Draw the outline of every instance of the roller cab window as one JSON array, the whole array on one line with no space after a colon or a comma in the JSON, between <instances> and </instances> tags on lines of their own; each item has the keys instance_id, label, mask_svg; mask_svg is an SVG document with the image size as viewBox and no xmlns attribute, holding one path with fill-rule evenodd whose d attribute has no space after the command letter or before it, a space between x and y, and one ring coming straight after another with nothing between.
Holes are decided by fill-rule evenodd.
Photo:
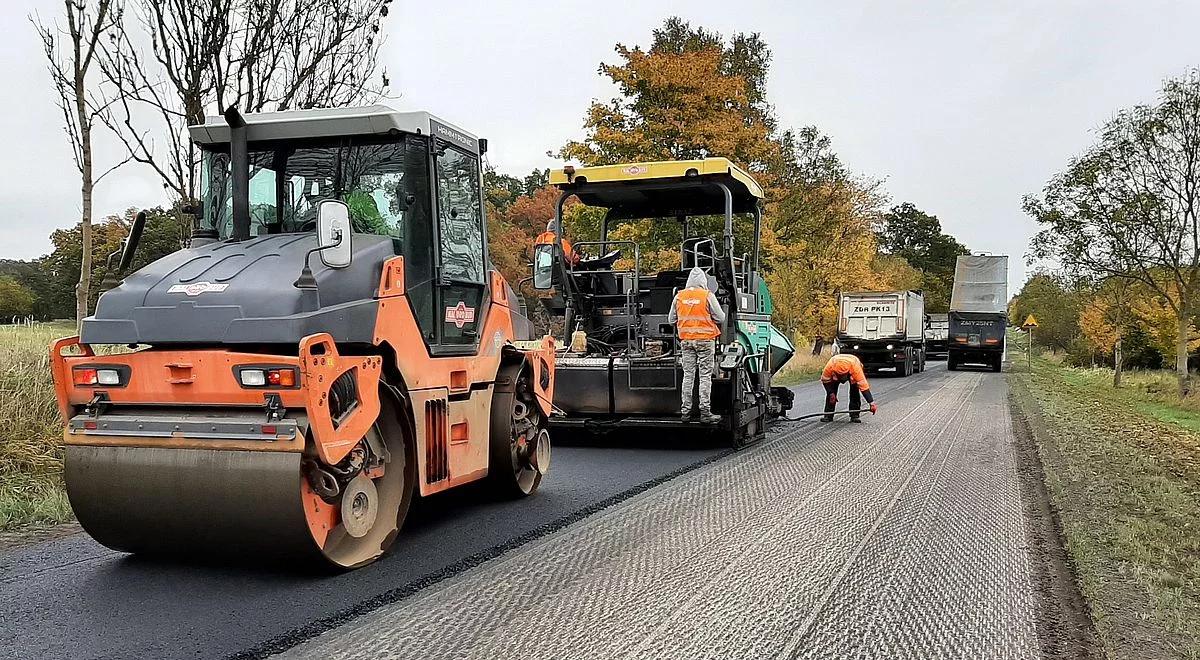
<instances>
[{"instance_id":1,"label":"roller cab window","mask_svg":"<svg viewBox=\"0 0 1200 660\"><path fill-rule=\"evenodd\" d=\"M255 143L249 144L249 200L252 236L314 231L319 203L331 198L348 204L354 232L389 236L396 239L398 249L404 241L412 198L424 192L411 190L408 182L413 164L407 156L407 140L342 139L338 140ZM204 149L201 176L201 211L198 230L221 241L233 234L230 158L227 144Z\"/></svg>"}]
</instances>

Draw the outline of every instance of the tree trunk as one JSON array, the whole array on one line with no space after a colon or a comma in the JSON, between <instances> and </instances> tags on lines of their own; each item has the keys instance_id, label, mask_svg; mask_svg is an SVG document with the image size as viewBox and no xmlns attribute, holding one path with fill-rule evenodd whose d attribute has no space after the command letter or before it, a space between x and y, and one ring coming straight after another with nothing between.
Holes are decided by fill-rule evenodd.
<instances>
[{"instance_id":1,"label":"tree trunk","mask_svg":"<svg viewBox=\"0 0 1200 660\"><path fill-rule=\"evenodd\" d=\"M82 183L81 184L81 219L82 251L80 277L76 290L76 309L77 331L81 332L83 319L88 315L92 264L92 204L93 192L92 151L90 137L91 124L85 96L86 92L82 75L77 75L75 92L77 116L79 127Z\"/></svg>"},{"instance_id":2,"label":"tree trunk","mask_svg":"<svg viewBox=\"0 0 1200 660\"><path fill-rule=\"evenodd\" d=\"M1114 364L1113 387L1116 389L1121 387L1122 369L1123 356L1122 355L1122 338L1118 336L1114 345Z\"/></svg>"},{"instance_id":3,"label":"tree trunk","mask_svg":"<svg viewBox=\"0 0 1200 660\"><path fill-rule=\"evenodd\" d=\"M1185 398L1189 392L1188 351L1189 306L1182 299L1177 311L1178 316L1177 320L1176 361L1176 369L1178 377L1178 395L1180 399Z\"/></svg>"}]
</instances>

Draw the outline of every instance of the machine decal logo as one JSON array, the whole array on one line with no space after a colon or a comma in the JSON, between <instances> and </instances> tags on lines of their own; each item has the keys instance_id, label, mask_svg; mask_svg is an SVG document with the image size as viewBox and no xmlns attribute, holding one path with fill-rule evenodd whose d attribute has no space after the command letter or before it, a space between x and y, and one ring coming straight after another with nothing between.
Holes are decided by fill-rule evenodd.
<instances>
[{"instance_id":1,"label":"machine decal logo","mask_svg":"<svg viewBox=\"0 0 1200 660\"><path fill-rule=\"evenodd\" d=\"M624 173L635 176L649 172L648 171L648 167L636 165L631 165L623 169Z\"/></svg>"},{"instance_id":2,"label":"machine decal logo","mask_svg":"<svg viewBox=\"0 0 1200 660\"><path fill-rule=\"evenodd\" d=\"M454 324L457 328L461 329L467 324L474 322L476 311L474 307L467 307L462 300L454 307L447 307L445 310L445 322Z\"/></svg>"},{"instance_id":3,"label":"machine decal logo","mask_svg":"<svg viewBox=\"0 0 1200 660\"><path fill-rule=\"evenodd\" d=\"M195 296L209 292L223 292L229 285L226 283L212 283L204 281L188 284L179 284L171 286L167 291L169 293L182 293L188 296Z\"/></svg>"}]
</instances>

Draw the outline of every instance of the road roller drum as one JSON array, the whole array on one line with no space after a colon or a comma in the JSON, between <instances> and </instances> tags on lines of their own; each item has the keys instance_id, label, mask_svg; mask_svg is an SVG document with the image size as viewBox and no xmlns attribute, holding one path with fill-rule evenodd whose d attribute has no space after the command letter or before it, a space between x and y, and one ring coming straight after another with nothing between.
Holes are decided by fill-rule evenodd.
<instances>
[{"instance_id":1,"label":"road roller drum","mask_svg":"<svg viewBox=\"0 0 1200 660\"><path fill-rule=\"evenodd\" d=\"M140 213L116 263L119 284L100 295L94 315L83 319L80 336L57 340L51 347L51 367L64 430L66 489L84 530L109 548L132 553L231 557L241 560L319 560L343 569L361 566L381 557L398 536L413 496L428 496L490 477L508 497L533 495L548 469L556 346L552 337L536 338L513 290L489 260L481 207L483 141L425 112L402 113L376 105L369 108L242 114L233 108L188 129L202 161L202 189L227 191L227 202L203 205L188 246L126 275L147 217ZM271 181L249 181L252 164L271 163Z\"/></svg>"}]
</instances>

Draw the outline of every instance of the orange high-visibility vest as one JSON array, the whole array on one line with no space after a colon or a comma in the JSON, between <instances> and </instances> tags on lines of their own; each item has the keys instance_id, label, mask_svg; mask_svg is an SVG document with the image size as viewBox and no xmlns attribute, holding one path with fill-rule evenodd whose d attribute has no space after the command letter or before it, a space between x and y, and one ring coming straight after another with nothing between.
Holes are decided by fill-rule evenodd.
<instances>
[{"instance_id":1,"label":"orange high-visibility vest","mask_svg":"<svg viewBox=\"0 0 1200 660\"><path fill-rule=\"evenodd\" d=\"M709 292L706 288L693 287L681 290L677 295L675 303L676 309L678 337L682 340L708 340L715 339L720 336L720 329L714 321L708 309L708 300Z\"/></svg>"},{"instance_id":2,"label":"orange high-visibility vest","mask_svg":"<svg viewBox=\"0 0 1200 660\"><path fill-rule=\"evenodd\" d=\"M555 245L556 233L547 231L538 235L535 240L535 245ZM563 253L568 261L574 263L575 257L572 244L566 237L562 237L562 243Z\"/></svg>"},{"instance_id":3,"label":"orange high-visibility vest","mask_svg":"<svg viewBox=\"0 0 1200 660\"><path fill-rule=\"evenodd\" d=\"M848 378L851 384L856 386L861 390L868 390L870 386L866 378L861 361L855 356L851 354L838 354L830 358L822 373L821 380L824 383L840 382L842 378Z\"/></svg>"}]
</instances>

